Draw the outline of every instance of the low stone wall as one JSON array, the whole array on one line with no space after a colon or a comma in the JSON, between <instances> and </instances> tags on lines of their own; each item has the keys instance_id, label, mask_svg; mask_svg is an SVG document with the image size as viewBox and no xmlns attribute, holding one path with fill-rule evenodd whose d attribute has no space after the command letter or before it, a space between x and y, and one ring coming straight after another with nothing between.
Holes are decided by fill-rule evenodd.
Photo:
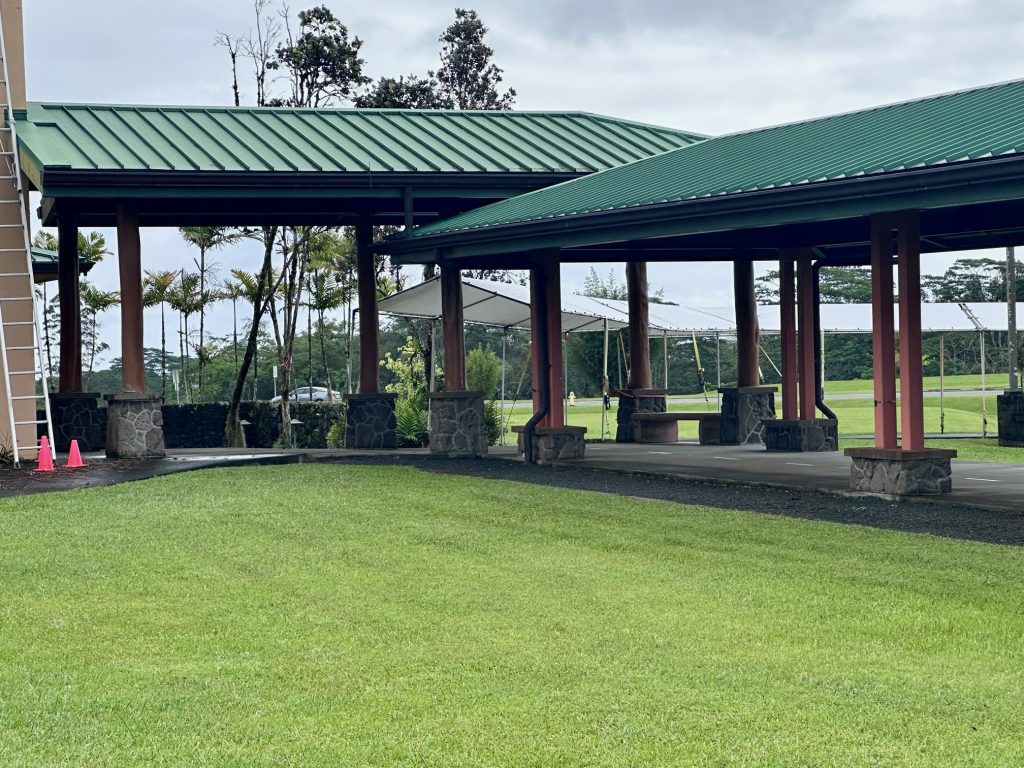
<instances>
[{"instance_id":1,"label":"low stone wall","mask_svg":"<svg viewBox=\"0 0 1024 768\"><path fill-rule=\"evenodd\" d=\"M848 448L844 454L852 458L850 488L854 491L900 496L917 495L931 495L951 492L951 459L956 457L956 450L931 449L920 451L903 451L898 449Z\"/></svg>"},{"instance_id":2,"label":"low stone wall","mask_svg":"<svg viewBox=\"0 0 1024 768\"><path fill-rule=\"evenodd\" d=\"M106 445L106 426L107 414L106 407L100 407L100 393L50 393L51 416L53 420L55 449L59 452L68 452L72 440L77 440L79 448L83 452L104 450ZM44 422L46 416L45 410L38 410L36 419ZM40 423L37 438L47 433L45 424Z\"/></svg>"},{"instance_id":3,"label":"low stone wall","mask_svg":"<svg viewBox=\"0 0 1024 768\"><path fill-rule=\"evenodd\" d=\"M218 448L224 445L224 428L228 411L227 403L186 405L163 405L164 435L167 448ZM344 417L344 404L340 402L326 403L293 402L288 404L291 418L303 422L294 426L295 448L327 448L327 433L336 421ZM267 402L241 403L240 416L251 424L244 426L247 446L257 448L271 448L276 444L281 434L280 405Z\"/></svg>"},{"instance_id":4,"label":"low stone wall","mask_svg":"<svg viewBox=\"0 0 1024 768\"><path fill-rule=\"evenodd\" d=\"M817 419L811 420L779 419L765 421L763 435L764 443L767 450L781 452L817 452L838 450L838 421L834 419Z\"/></svg>"},{"instance_id":5,"label":"low stone wall","mask_svg":"<svg viewBox=\"0 0 1024 768\"><path fill-rule=\"evenodd\" d=\"M997 396L998 420L998 442L999 446L1016 447L1024 447L1024 391L1018 390L1009 390Z\"/></svg>"}]
</instances>

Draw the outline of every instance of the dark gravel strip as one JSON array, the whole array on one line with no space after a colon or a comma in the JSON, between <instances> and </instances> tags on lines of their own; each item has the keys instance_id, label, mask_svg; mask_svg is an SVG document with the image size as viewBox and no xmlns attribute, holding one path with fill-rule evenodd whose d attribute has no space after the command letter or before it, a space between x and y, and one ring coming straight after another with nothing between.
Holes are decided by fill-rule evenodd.
<instances>
[{"instance_id":1,"label":"dark gravel strip","mask_svg":"<svg viewBox=\"0 0 1024 768\"><path fill-rule=\"evenodd\" d=\"M1024 514L927 500L923 498L892 500L878 497L845 495L736 483L726 483L653 474L569 466L538 466L502 459L488 459L477 461L441 461L424 457L357 458L346 459L344 463L367 464L400 464L438 473L530 483L576 490L593 491L685 504L873 527L882 529L929 534L940 537L1024 547Z\"/></svg>"}]
</instances>

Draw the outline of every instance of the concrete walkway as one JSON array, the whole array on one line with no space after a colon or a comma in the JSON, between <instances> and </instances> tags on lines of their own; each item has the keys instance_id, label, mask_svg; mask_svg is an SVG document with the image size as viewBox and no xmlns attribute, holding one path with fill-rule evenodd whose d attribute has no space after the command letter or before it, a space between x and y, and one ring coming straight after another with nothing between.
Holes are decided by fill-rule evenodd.
<instances>
[{"instance_id":1,"label":"concrete walkway","mask_svg":"<svg viewBox=\"0 0 1024 768\"><path fill-rule=\"evenodd\" d=\"M685 477L717 481L762 484L795 489L848 493L851 461L840 452L810 453L770 453L760 446L701 446L695 443L681 443L661 445L618 444L608 443L587 443L585 460L576 464L594 468ZM971 462L954 460L952 464L953 476L953 493L927 498L1008 511L1024 512L1024 465ZM512 452L502 449L493 453L511 458Z\"/></svg>"}]
</instances>

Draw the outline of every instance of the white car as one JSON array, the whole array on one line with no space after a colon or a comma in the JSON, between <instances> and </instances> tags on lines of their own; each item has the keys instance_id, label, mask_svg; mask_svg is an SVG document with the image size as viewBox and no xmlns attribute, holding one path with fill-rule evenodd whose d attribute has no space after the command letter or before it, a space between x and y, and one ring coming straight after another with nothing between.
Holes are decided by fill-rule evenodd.
<instances>
[{"instance_id":1,"label":"white car","mask_svg":"<svg viewBox=\"0 0 1024 768\"><path fill-rule=\"evenodd\" d=\"M288 397L289 401L302 401L325 402L332 400L337 401L342 401L342 393L322 387L300 387L289 392ZM280 403L283 397L279 395L268 401L271 403Z\"/></svg>"}]
</instances>

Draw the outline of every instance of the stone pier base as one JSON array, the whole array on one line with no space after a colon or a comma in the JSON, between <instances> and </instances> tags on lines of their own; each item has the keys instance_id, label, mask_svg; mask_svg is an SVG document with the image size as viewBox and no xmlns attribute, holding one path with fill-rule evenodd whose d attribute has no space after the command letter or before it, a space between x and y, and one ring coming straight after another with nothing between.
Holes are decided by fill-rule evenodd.
<instances>
[{"instance_id":1,"label":"stone pier base","mask_svg":"<svg viewBox=\"0 0 1024 768\"><path fill-rule=\"evenodd\" d=\"M760 444L764 443L763 434L765 421L775 419L774 395L776 390L775 386L754 386L750 387L731 387L718 389L722 396L720 442L725 445Z\"/></svg>"},{"instance_id":2,"label":"stone pier base","mask_svg":"<svg viewBox=\"0 0 1024 768\"><path fill-rule=\"evenodd\" d=\"M162 396L142 393L124 393L107 396L106 455L110 458L157 458L165 456L165 447L163 429Z\"/></svg>"},{"instance_id":3,"label":"stone pier base","mask_svg":"<svg viewBox=\"0 0 1024 768\"><path fill-rule=\"evenodd\" d=\"M557 461L576 460L583 459L585 452L585 438L586 428L573 426L562 426L558 427L538 427L534 430L533 439L533 447L534 464L550 464ZM522 426L514 426L511 431L518 433L517 442L519 453L525 453L526 449L525 437Z\"/></svg>"},{"instance_id":4,"label":"stone pier base","mask_svg":"<svg viewBox=\"0 0 1024 768\"><path fill-rule=\"evenodd\" d=\"M50 394L50 405L53 422L55 449L59 452L68 452L72 440L76 440L82 452L103 450L106 446L105 434L106 430L106 415L99 406L100 393L72 392L64 392Z\"/></svg>"},{"instance_id":5,"label":"stone pier base","mask_svg":"<svg viewBox=\"0 0 1024 768\"><path fill-rule=\"evenodd\" d=\"M847 448L844 453L852 459L850 488L855 491L901 496L949 493L951 489L951 460L958 453L954 450L930 449L919 451L904 451L900 449Z\"/></svg>"},{"instance_id":6,"label":"stone pier base","mask_svg":"<svg viewBox=\"0 0 1024 768\"><path fill-rule=\"evenodd\" d=\"M398 445L395 413L396 395L391 393L346 394L347 417L344 443L346 449L396 449Z\"/></svg>"},{"instance_id":7,"label":"stone pier base","mask_svg":"<svg viewBox=\"0 0 1024 768\"><path fill-rule=\"evenodd\" d=\"M653 389L633 389L631 390L622 390L618 400L616 442L623 443L637 442L635 424L632 417L636 413L663 413L667 411L666 391Z\"/></svg>"},{"instance_id":8,"label":"stone pier base","mask_svg":"<svg viewBox=\"0 0 1024 768\"><path fill-rule=\"evenodd\" d=\"M838 450L838 421L834 419L799 420L793 419L778 419L764 421L763 437L765 446L768 451L787 452L821 452Z\"/></svg>"},{"instance_id":9,"label":"stone pier base","mask_svg":"<svg viewBox=\"0 0 1024 768\"><path fill-rule=\"evenodd\" d=\"M997 396L998 418L998 442L999 446L1016 447L1024 447L1024 390L1008 390Z\"/></svg>"},{"instance_id":10,"label":"stone pier base","mask_svg":"<svg viewBox=\"0 0 1024 768\"><path fill-rule=\"evenodd\" d=\"M463 391L461 392L438 392L429 394L429 419L430 451L451 458L478 458L487 453L484 424L483 392Z\"/></svg>"}]
</instances>

